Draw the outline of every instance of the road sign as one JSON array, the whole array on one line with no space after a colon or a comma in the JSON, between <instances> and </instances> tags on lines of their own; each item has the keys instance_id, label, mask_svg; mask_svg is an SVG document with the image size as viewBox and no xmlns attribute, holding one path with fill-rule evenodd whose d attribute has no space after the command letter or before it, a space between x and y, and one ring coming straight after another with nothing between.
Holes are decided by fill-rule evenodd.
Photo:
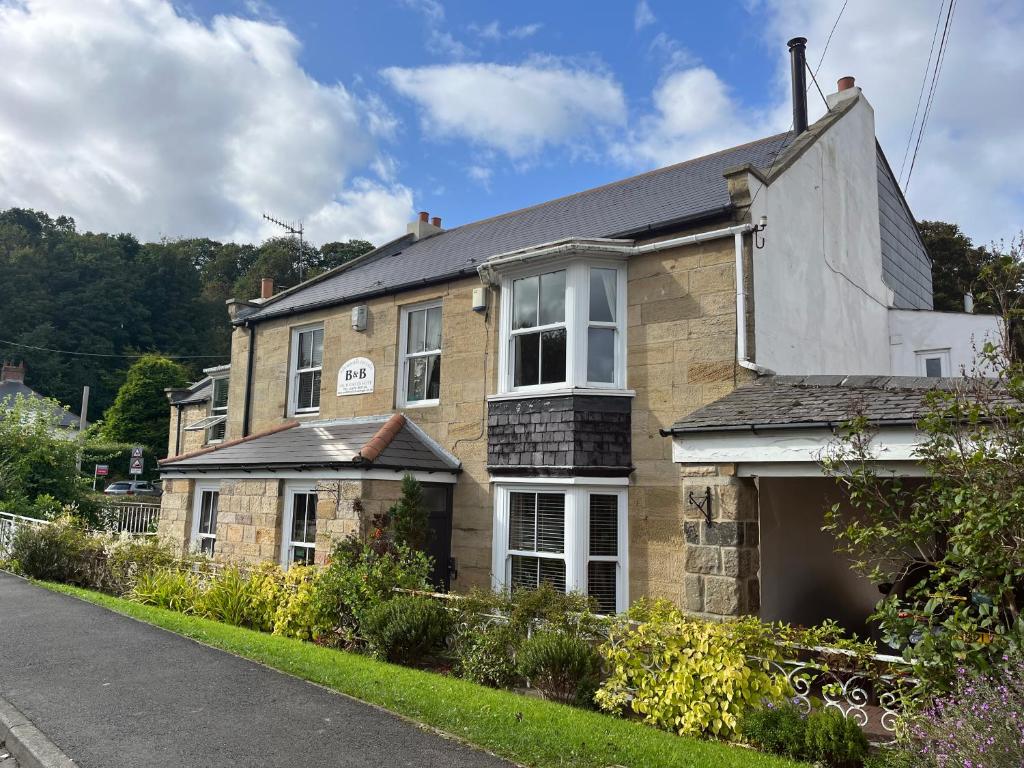
<instances>
[{"instance_id":1,"label":"road sign","mask_svg":"<svg viewBox=\"0 0 1024 768\"><path fill-rule=\"evenodd\" d=\"M129 473L135 475L139 475L143 473L143 467L144 461L141 457L139 458L132 458L130 464Z\"/></svg>"},{"instance_id":2,"label":"road sign","mask_svg":"<svg viewBox=\"0 0 1024 768\"><path fill-rule=\"evenodd\" d=\"M109 465L96 465L95 470L95 476L107 476L109 473Z\"/></svg>"},{"instance_id":3,"label":"road sign","mask_svg":"<svg viewBox=\"0 0 1024 768\"><path fill-rule=\"evenodd\" d=\"M143 455L143 446L135 446L132 448L131 457L133 459L142 459Z\"/></svg>"}]
</instances>

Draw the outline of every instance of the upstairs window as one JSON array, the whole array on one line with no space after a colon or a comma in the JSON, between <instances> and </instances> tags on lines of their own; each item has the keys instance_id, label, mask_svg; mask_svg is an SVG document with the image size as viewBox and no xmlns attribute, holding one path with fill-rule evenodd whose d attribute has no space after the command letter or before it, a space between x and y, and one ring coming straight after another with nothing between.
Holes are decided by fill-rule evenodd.
<instances>
[{"instance_id":1,"label":"upstairs window","mask_svg":"<svg viewBox=\"0 0 1024 768\"><path fill-rule=\"evenodd\" d=\"M213 379L213 391L210 409L210 416L220 419L207 429L207 443L218 443L223 441L225 437L229 386L229 378L225 377Z\"/></svg>"},{"instance_id":2,"label":"upstairs window","mask_svg":"<svg viewBox=\"0 0 1024 768\"><path fill-rule=\"evenodd\" d=\"M582 388L625 388L625 267L617 262L589 262L576 261L554 270L520 276L512 275L504 280L502 294L502 392L545 390L573 387Z\"/></svg>"},{"instance_id":3,"label":"upstairs window","mask_svg":"<svg viewBox=\"0 0 1024 768\"><path fill-rule=\"evenodd\" d=\"M438 405L440 390L442 336L442 309L440 301L402 309L401 340L400 341L401 363L399 367L399 405L412 406Z\"/></svg>"},{"instance_id":4,"label":"upstairs window","mask_svg":"<svg viewBox=\"0 0 1024 768\"><path fill-rule=\"evenodd\" d=\"M319 413L323 352L323 327L314 328L295 329L293 333L289 414Z\"/></svg>"}]
</instances>

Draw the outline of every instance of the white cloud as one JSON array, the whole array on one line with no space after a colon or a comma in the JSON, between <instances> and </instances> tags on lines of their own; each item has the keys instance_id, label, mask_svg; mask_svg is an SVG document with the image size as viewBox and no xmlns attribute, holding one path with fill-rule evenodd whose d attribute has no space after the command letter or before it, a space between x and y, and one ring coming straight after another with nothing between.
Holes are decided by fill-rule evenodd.
<instances>
[{"instance_id":1,"label":"white cloud","mask_svg":"<svg viewBox=\"0 0 1024 768\"><path fill-rule=\"evenodd\" d=\"M485 190L490 191L490 185L493 174L492 168L483 165L475 164L467 167L467 175L473 180L480 184Z\"/></svg>"},{"instance_id":2,"label":"white cloud","mask_svg":"<svg viewBox=\"0 0 1024 768\"><path fill-rule=\"evenodd\" d=\"M492 41L499 41L505 39L524 39L535 35L542 27L542 23L534 23L511 27L503 27L498 20L494 20L485 25L470 25L469 30L480 37Z\"/></svg>"},{"instance_id":3,"label":"white cloud","mask_svg":"<svg viewBox=\"0 0 1024 768\"><path fill-rule=\"evenodd\" d=\"M1024 144L1024 101L1017 98L1024 73L1024 58L1020 54L1020 41L1024 36L1024 5L1000 0L983 0L957 4L949 43L929 121L909 189L909 201L918 219L942 219L958 223L981 244L1024 228L1024 178L1019 152ZM899 3L876 1L849 3L832 38L818 79L824 92L834 91L837 77L854 74L875 111L877 135L896 174L900 171L938 12L934 0L904 0ZM785 40L799 33L808 38L808 61L815 67L841 3L824 4L810 0L769 0L754 11L768 13L770 44L780 52L779 79L785 83ZM813 85L810 92L812 115L824 109Z\"/></svg>"},{"instance_id":4,"label":"white cloud","mask_svg":"<svg viewBox=\"0 0 1024 768\"><path fill-rule=\"evenodd\" d=\"M427 28L426 48L432 53L458 60L472 58L478 55L478 51L460 41L444 28L446 19L444 6L437 0L402 0L403 5L421 14L424 18Z\"/></svg>"},{"instance_id":5,"label":"white cloud","mask_svg":"<svg viewBox=\"0 0 1024 768\"><path fill-rule=\"evenodd\" d=\"M654 112L638 120L625 139L613 145L613 155L628 164L647 167L668 165L741 143L771 133L768 117L745 109L731 94L726 84L710 68L699 66L670 73L653 92Z\"/></svg>"},{"instance_id":6,"label":"white cloud","mask_svg":"<svg viewBox=\"0 0 1024 768\"><path fill-rule=\"evenodd\" d=\"M634 15L634 27L637 32L648 26L656 22L656 18L646 0L639 0L636 7Z\"/></svg>"},{"instance_id":7,"label":"white cloud","mask_svg":"<svg viewBox=\"0 0 1024 768\"><path fill-rule=\"evenodd\" d=\"M566 143L589 133L594 126L622 124L626 115L625 99L620 85L610 76L549 61L512 66L493 64L461 64L415 68L387 68L381 74L400 93L417 102L422 111L425 132L429 135L466 138L479 145L499 149L516 158L533 155L546 145Z\"/></svg>"},{"instance_id":8,"label":"white cloud","mask_svg":"<svg viewBox=\"0 0 1024 768\"><path fill-rule=\"evenodd\" d=\"M259 214L265 210L290 219L305 218L314 241L355 235L380 240L401 229L412 209L409 191L397 183L347 182L374 164L377 154L369 125L384 132L384 109L369 110L342 85L324 85L310 78L297 64L298 42L284 26L220 15L208 25L180 15L164 0L111 0L101 12L76 0L31 0L15 5L0 5L0 70L9 73L0 82L0 206L26 206L74 216L85 229L133 232L144 238L195 235L252 239L265 233Z\"/></svg>"}]
</instances>

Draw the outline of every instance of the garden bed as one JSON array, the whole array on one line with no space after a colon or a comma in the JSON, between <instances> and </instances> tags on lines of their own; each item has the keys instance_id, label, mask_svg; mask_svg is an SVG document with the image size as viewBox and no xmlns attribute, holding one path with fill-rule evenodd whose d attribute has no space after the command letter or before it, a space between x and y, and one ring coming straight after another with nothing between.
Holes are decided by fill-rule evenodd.
<instances>
[{"instance_id":1,"label":"garden bed","mask_svg":"<svg viewBox=\"0 0 1024 768\"><path fill-rule=\"evenodd\" d=\"M249 659L405 716L525 766L572 766L602 768L613 765L640 767L674 766L728 768L732 766L769 767L795 766L801 764L736 746L678 736L632 722L594 712L482 686L447 676L403 667L285 637L271 635L137 603L85 589L44 582L40 585L87 601Z\"/></svg>"}]
</instances>

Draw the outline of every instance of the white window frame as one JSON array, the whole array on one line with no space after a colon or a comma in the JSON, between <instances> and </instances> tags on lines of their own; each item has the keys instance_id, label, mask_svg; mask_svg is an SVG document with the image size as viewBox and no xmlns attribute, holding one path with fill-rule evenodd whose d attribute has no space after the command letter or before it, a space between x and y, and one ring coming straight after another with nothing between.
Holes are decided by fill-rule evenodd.
<instances>
[{"instance_id":1,"label":"white window frame","mask_svg":"<svg viewBox=\"0 0 1024 768\"><path fill-rule=\"evenodd\" d=\"M616 612L621 612L629 608L628 521L628 491L625 486L602 484L579 484L579 479L572 483L533 482L525 477L522 482L497 482L494 486L494 515L492 553L492 585L495 591L504 591L511 582L511 555L518 554L534 557L563 557L566 563L566 591L587 593L588 565L590 561L615 561L618 565L616 579ZM542 493L562 493L565 497L565 545L563 554L523 552L509 550L510 496L512 492ZM589 498L591 494L612 495L618 497L618 557L589 555Z\"/></svg>"},{"instance_id":2,"label":"white window frame","mask_svg":"<svg viewBox=\"0 0 1024 768\"><path fill-rule=\"evenodd\" d=\"M293 564L292 552L294 544L291 538L291 532L293 520L294 502L294 496L302 494L312 494L317 495L317 483L290 483L286 483L284 498L284 508L282 512L281 547L279 558L282 567L286 570ZM317 502L317 526L319 531L320 520L320 501L318 497ZM313 545L315 561L315 540ZM309 547L308 542L302 545Z\"/></svg>"},{"instance_id":3,"label":"white window frame","mask_svg":"<svg viewBox=\"0 0 1024 768\"><path fill-rule=\"evenodd\" d=\"M396 402L399 407L415 408L420 407L430 407L439 405L440 398L411 401L407 400L407 383L409 360L421 357L438 356L439 360L443 363L444 335L444 312L441 298L402 307L400 315L399 353L398 378L396 384ZM432 309L441 309L441 329L442 333L441 346L435 350L412 353L407 352L408 334L408 316L413 312Z\"/></svg>"},{"instance_id":4,"label":"white window frame","mask_svg":"<svg viewBox=\"0 0 1024 768\"><path fill-rule=\"evenodd\" d=\"M321 375L321 398L323 386L323 358L320 366L298 369L299 341L300 334L320 330L323 334L324 330L324 323L319 323L295 327L291 331L291 348L290 352L288 384L289 389L288 400L288 416L317 415L321 408L298 408L299 374L314 372L319 370ZM324 334L324 349L326 349L326 335Z\"/></svg>"},{"instance_id":5,"label":"white window frame","mask_svg":"<svg viewBox=\"0 0 1024 768\"><path fill-rule=\"evenodd\" d=\"M920 350L916 350L915 353L917 372L919 377L927 377L927 360L939 358L941 370L940 375L943 377L951 376L950 348L938 348L940 349Z\"/></svg>"},{"instance_id":6,"label":"white window frame","mask_svg":"<svg viewBox=\"0 0 1024 768\"><path fill-rule=\"evenodd\" d=\"M499 378L499 394L538 394L567 389L624 390L626 386L627 266L622 258L604 257L590 257L544 261L543 266L531 265L505 271L501 275ZM517 335L542 331L565 326L566 332L566 378L565 382L520 386L514 386L514 367L513 338ZM518 279L561 271L566 270L565 322L513 331L513 282ZM588 331L591 326L613 328L616 332L613 382L591 382L587 380L587 349ZM590 268L616 269L616 316L614 323L589 321Z\"/></svg>"},{"instance_id":7,"label":"white window frame","mask_svg":"<svg viewBox=\"0 0 1024 768\"><path fill-rule=\"evenodd\" d=\"M219 496L222 484L218 481L196 481L193 492L192 519L190 546L192 550L197 552L201 551L201 539L213 539L214 554L216 554L217 528L215 524L212 535L199 532L202 507L202 497L204 492L214 492L218 494L218 518L219 516Z\"/></svg>"},{"instance_id":8,"label":"white window frame","mask_svg":"<svg viewBox=\"0 0 1024 768\"><path fill-rule=\"evenodd\" d=\"M223 424L226 429L227 409L227 402L222 406L216 406L216 395L217 383L221 381L226 382L230 393L230 381L229 376L217 376L212 379L209 414L210 417L222 417L219 421L209 426L206 430L206 444L218 444L222 442L224 438L212 438L211 436L215 428Z\"/></svg>"}]
</instances>

